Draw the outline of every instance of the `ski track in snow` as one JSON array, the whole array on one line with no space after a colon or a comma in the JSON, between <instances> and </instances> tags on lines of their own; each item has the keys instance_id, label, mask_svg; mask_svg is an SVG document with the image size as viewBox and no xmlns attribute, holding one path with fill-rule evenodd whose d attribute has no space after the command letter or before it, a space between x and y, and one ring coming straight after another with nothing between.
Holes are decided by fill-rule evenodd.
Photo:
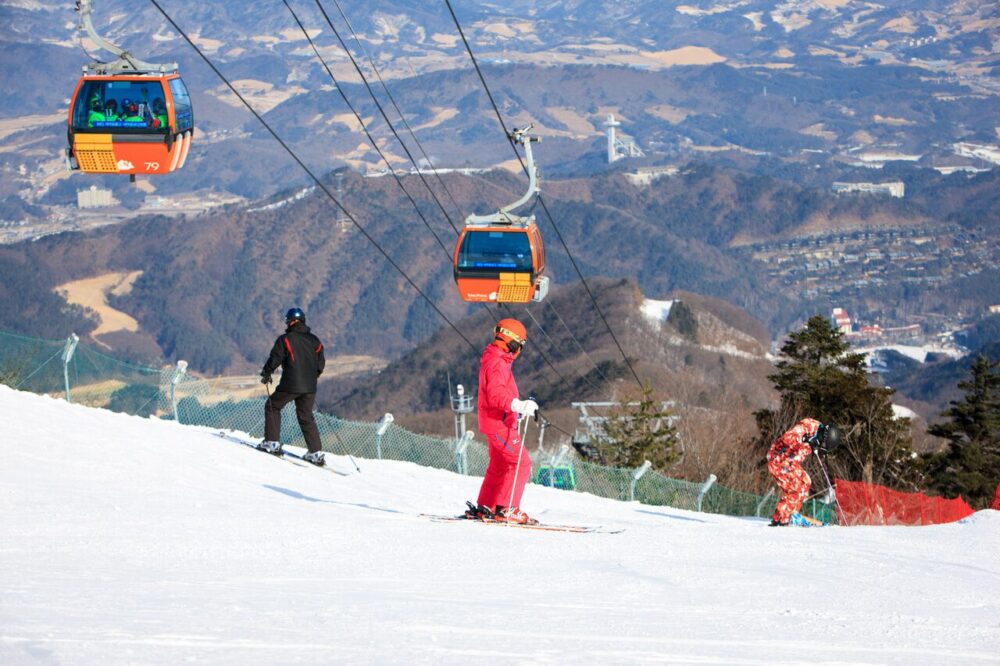
<instances>
[{"instance_id":1,"label":"ski track in snow","mask_svg":"<svg viewBox=\"0 0 1000 666\"><path fill-rule=\"evenodd\" d=\"M395 461L358 460L363 472L344 477L287 464L215 436L215 430L94 410L0 386L0 443L0 660L2 664L214 663L585 664L1000 664L1000 512L983 511L957 524L919 528L767 529L765 521L696 513L528 486L524 508L545 522L625 527L622 534L567 534L427 521L416 513L457 513L477 493L480 479ZM327 455L343 471L354 469L345 457Z\"/></svg>"}]
</instances>

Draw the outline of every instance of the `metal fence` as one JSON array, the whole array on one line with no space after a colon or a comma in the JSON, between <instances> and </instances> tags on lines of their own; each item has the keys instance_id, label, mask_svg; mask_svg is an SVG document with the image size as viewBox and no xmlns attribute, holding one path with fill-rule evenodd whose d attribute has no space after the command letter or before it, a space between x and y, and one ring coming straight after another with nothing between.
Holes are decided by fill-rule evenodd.
<instances>
[{"instance_id":1,"label":"metal fence","mask_svg":"<svg viewBox=\"0 0 1000 666\"><path fill-rule=\"evenodd\" d=\"M64 341L53 341L0 332L0 382L21 390L56 396L77 403L124 413L243 432L255 438L262 438L265 397L257 378L235 377L201 378L187 374L185 362L156 368L127 363L81 343L73 336ZM670 478L645 466L638 469L606 467L578 459L566 445L560 451L535 454L532 479L538 483L613 499L735 516L769 516L774 510L777 498L740 492L716 484L714 475L702 483ZM489 460L486 445L474 439L445 439L413 433L386 419L374 423L350 421L317 411L316 419L325 451L359 458L400 460L472 475L483 475ZM811 499L802 512L829 523L837 522L833 505ZM282 425L281 441L290 445L305 446L294 418L285 418Z\"/></svg>"}]
</instances>

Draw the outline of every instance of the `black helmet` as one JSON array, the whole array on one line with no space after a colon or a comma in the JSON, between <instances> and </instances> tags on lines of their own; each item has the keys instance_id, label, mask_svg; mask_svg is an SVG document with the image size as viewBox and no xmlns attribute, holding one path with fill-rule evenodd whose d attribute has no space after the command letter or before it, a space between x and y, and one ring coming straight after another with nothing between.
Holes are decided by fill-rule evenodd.
<instances>
[{"instance_id":1,"label":"black helmet","mask_svg":"<svg viewBox=\"0 0 1000 666\"><path fill-rule=\"evenodd\" d=\"M821 424L817 430L816 439L816 446L821 450L829 452L837 448L842 442L843 437L840 429L835 426L826 424Z\"/></svg>"},{"instance_id":2,"label":"black helmet","mask_svg":"<svg viewBox=\"0 0 1000 666\"><path fill-rule=\"evenodd\" d=\"M293 307L286 312L285 317L286 325L290 325L294 322L305 323L306 318L303 310L297 307Z\"/></svg>"}]
</instances>

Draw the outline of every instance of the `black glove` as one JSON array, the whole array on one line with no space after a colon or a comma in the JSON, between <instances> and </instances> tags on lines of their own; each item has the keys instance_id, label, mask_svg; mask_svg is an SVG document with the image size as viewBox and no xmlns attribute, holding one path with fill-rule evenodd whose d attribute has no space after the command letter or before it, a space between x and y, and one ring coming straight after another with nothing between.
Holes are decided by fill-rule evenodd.
<instances>
[{"instance_id":1,"label":"black glove","mask_svg":"<svg viewBox=\"0 0 1000 666\"><path fill-rule=\"evenodd\" d=\"M266 373L262 373L261 376L261 383L266 385L272 383L272 378L270 374Z\"/></svg>"}]
</instances>

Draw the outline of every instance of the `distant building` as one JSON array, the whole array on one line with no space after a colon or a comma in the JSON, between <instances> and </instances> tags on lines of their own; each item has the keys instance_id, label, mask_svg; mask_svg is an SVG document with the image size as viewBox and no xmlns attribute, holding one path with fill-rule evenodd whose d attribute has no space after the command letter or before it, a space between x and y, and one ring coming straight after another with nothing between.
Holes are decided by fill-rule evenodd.
<instances>
[{"instance_id":1,"label":"distant building","mask_svg":"<svg viewBox=\"0 0 1000 666\"><path fill-rule=\"evenodd\" d=\"M905 193L905 184L900 181L894 181L883 183L859 182L858 183L834 182L832 186L833 191L838 194L853 192L869 193L874 194L888 194L897 198L903 198Z\"/></svg>"},{"instance_id":2,"label":"distant building","mask_svg":"<svg viewBox=\"0 0 1000 666\"><path fill-rule=\"evenodd\" d=\"M888 162L901 161L917 162L924 156L917 154L906 154L895 152L874 150L864 152L857 154L855 165L873 168L882 168Z\"/></svg>"},{"instance_id":3,"label":"distant building","mask_svg":"<svg viewBox=\"0 0 1000 666\"><path fill-rule=\"evenodd\" d=\"M847 335L852 333L852 322L846 310L835 306L832 313L832 318L834 326L837 330L846 335Z\"/></svg>"},{"instance_id":4,"label":"distant building","mask_svg":"<svg viewBox=\"0 0 1000 666\"><path fill-rule=\"evenodd\" d=\"M654 181L664 177L671 177L679 174L679 167L675 166L662 166L660 167L651 167L639 168L636 173L628 173L624 175L632 184L638 187L650 185Z\"/></svg>"},{"instance_id":5,"label":"distant building","mask_svg":"<svg viewBox=\"0 0 1000 666\"><path fill-rule=\"evenodd\" d=\"M1000 304L995 304L997 305L991 305L988 307L988 311L992 314L1000 314Z\"/></svg>"},{"instance_id":6,"label":"distant building","mask_svg":"<svg viewBox=\"0 0 1000 666\"><path fill-rule=\"evenodd\" d=\"M99 188L95 185L91 185L89 189L77 190L78 208L83 209L91 208L108 207L119 203L114 198L110 189Z\"/></svg>"},{"instance_id":7,"label":"distant building","mask_svg":"<svg viewBox=\"0 0 1000 666\"><path fill-rule=\"evenodd\" d=\"M1000 149L996 146L963 142L953 144L954 151L959 155L967 157L972 157L995 164L1000 164Z\"/></svg>"}]
</instances>

